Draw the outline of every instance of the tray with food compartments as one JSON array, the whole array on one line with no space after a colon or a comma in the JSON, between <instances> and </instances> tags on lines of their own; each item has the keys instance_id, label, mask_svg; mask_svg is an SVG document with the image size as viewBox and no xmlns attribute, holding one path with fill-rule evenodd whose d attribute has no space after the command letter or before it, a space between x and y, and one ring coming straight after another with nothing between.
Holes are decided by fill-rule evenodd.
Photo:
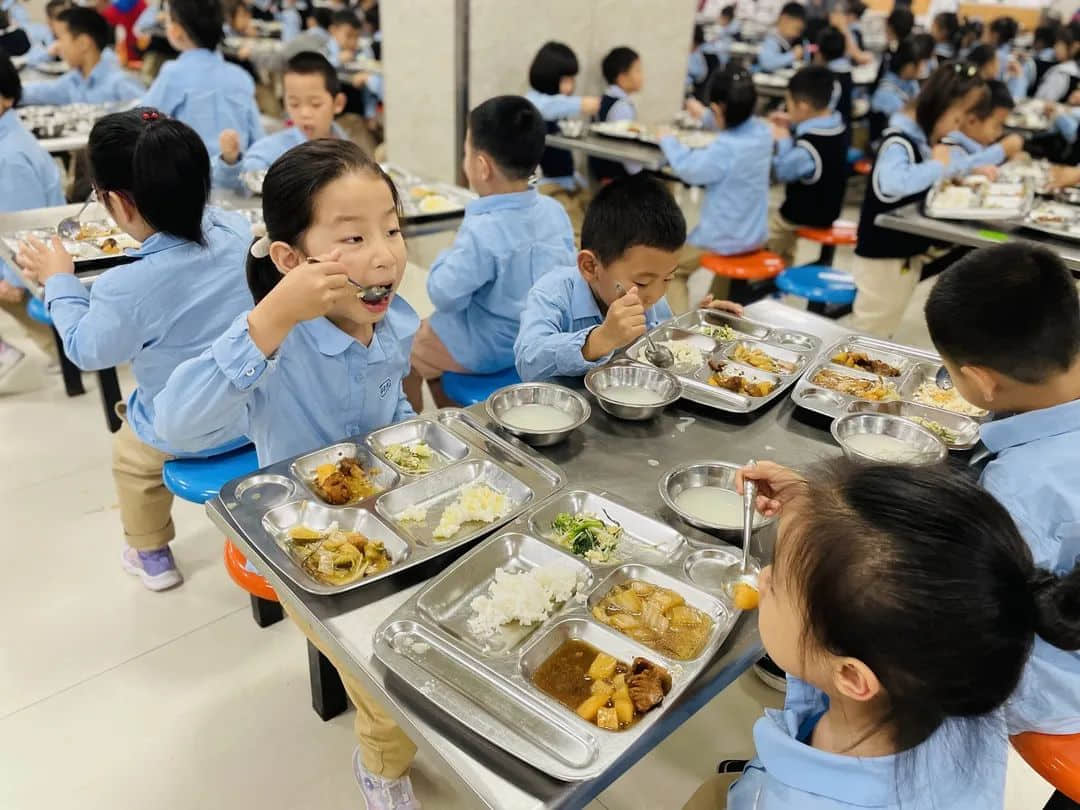
<instances>
[{"instance_id":1,"label":"tray with food compartments","mask_svg":"<svg viewBox=\"0 0 1080 810\"><path fill-rule=\"evenodd\" d=\"M998 221L1023 218L1031 208L1034 200L1034 181L1027 178L1005 181L992 181L981 175L971 175L960 178L951 178L937 183L930 191L924 203L924 211L928 217L942 219Z\"/></svg>"},{"instance_id":2,"label":"tray with food compartments","mask_svg":"<svg viewBox=\"0 0 1080 810\"><path fill-rule=\"evenodd\" d=\"M792 399L799 407L833 418L852 412L879 411L912 419L938 435L951 450L968 450L979 442L979 424L990 419L990 414L964 401L955 388L947 391L938 387L935 378L942 361L935 353L876 339L853 334L831 345L819 355L792 391Z\"/></svg>"},{"instance_id":3,"label":"tray with food compartments","mask_svg":"<svg viewBox=\"0 0 1080 810\"><path fill-rule=\"evenodd\" d=\"M612 495L581 490L558 492L436 576L384 621L375 633L374 654L404 682L470 730L554 778L572 782L596 777L629 749L670 708L719 651L740 614L716 579L716 571L741 559L741 551L724 543L696 549L678 531Z\"/></svg>"},{"instance_id":4,"label":"tray with food compartments","mask_svg":"<svg viewBox=\"0 0 1080 810\"><path fill-rule=\"evenodd\" d=\"M680 381L684 399L731 413L749 413L757 410L778 397L798 380L820 347L821 340L813 335L784 328L775 328L763 323L713 310L696 310L670 320L652 330L648 335L656 344L666 346L674 354L675 364L670 370ZM647 342L643 336L626 350L626 357L646 365Z\"/></svg>"},{"instance_id":5,"label":"tray with food compartments","mask_svg":"<svg viewBox=\"0 0 1080 810\"><path fill-rule=\"evenodd\" d=\"M1036 203L1021 224L1026 228L1073 241L1080 241L1080 205L1073 204L1068 196L1055 199L1041 200ZM1080 195L1075 198L1080 203Z\"/></svg>"},{"instance_id":6,"label":"tray with food compartments","mask_svg":"<svg viewBox=\"0 0 1080 810\"><path fill-rule=\"evenodd\" d=\"M139 248L139 243L110 221L83 219L79 232L74 238L61 240L64 247L72 257L77 273L92 270L98 270L135 261L138 257L126 255L125 251ZM31 237L47 242L57 235L53 227L21 230L0 236L5 255L13 260L21 242Z\"/></svg>"},{"instance_id":7,"label":"tray with food compartments","mask_svg":"<svg viewBox=\"0 0 1080 810\"><path fill-rule=\"evenodd\" d=\"M80 134L88 135L96 120L110 112L121 109L121 105L113 104L99 104L75 103L63 105L35 105L16 108L16 112L23 125L37 139L48 140Z\"/></svg>"},{"instance_id":8,"label":"tray with food compartments","mask_svg":"<svg viewBox=\"0 0 1080 810\"><path fill-rule=\"evenodd\" d=\"M225 484L218 495L225 511L275 569L305 591L319 595L333 595L353 590L427 561L496 530L562 486L566 480L559 469L524 446L499 436L462 409L446 409L374 431L364 438L342 442L271 466Z\"/></svg>"}]
</instances>

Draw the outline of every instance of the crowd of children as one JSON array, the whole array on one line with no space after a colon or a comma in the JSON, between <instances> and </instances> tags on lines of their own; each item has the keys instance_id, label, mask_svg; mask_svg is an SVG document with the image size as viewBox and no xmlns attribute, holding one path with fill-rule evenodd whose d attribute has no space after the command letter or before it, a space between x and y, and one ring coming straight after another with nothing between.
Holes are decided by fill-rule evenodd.
<instances>
[{"instance_id":1,"label":"crowd of children","mask_svg":"<svg viewBox=\"0 0 1080 810\"><path fill-rule=\"evenodd\" d=\"M212 455L251 442L262 466L403 420L421 410L424 384L442 406L441 375L516 370L523 381L580 377L690 305L687 282L706 252L728 257L769 247L790 267L799 227L828 228L840 215L847 187L853 113L853 66L867 59L857 0L813 20L802 3L785 3L752 66L730 54L739 31L733 7L725 7L714 43L696 28L687 73L687 112L716 134L706 147L692 149L671 133L659 140L671 172L661 180L634 164L592 159L583 178L570 152L545 146L565 118L631 121L646 72L638 51L616 46L602 59L603 95L576 95L579 61L569 45L549 41L534 55L525 94L488 98L468 113L461 166L474 193L453 243L431 266L426 286L435 312L423 321L398 292L407 264L402 202L390 176L334 122L350 102L337 71L363 48L360 37L378 11L222 3L218 0L171 0L137 24L146 37L157 27L175 53L146 89L120 67L107 18L92 10L52 0L50 34L24 44L53 49L71 68L58 79L23 86L9 55L0 51L0 212L62 204L58 167L16 119L16 105L138 101L136 107L99 118L90 132L87 155L91 187L121 230L139 243L134 262L112 268L86 289L60 240L27 239L0 282L0 301L20 310L27 278L37 283L68 360L84 371L131 363L137 387L120 407L112 464L123 534L121 566L155 592L184 581L169 545L175 534L161 469L171 457ZM977 482L953 470L838 463L800 473L766 461L740 471L739 481L756 480L761 512L781 515L774 560L763 572L759 626L766 651L789 675L786 707L757 721L755 759L706 783L687 808L1002 808L1007 732L1080 733L1080 529L1080 303L1073 277L1049 251L1016 244L972 252L942 272L924 308L930 335L963 398L1004 416L981 428L992 459ZM853 328L888 337L898 326L925 268L944 252L930 240L877 226L876 216L923 198L938 180L974 171L989 175L1027 147L1020 135L1004 135L1005 119L1021 95L1067 102L1080 85L1075 29L1047 25L1036 31L1033 59L1018 52L1016 23L1000 18L979 33L947 11L918 34L910 10L901 5L886 18L888 43L869 101L874 156L858 218ZM417 749L376 700L339 666L357 712L355 770L370 810L419 808L408 774ZM224 35L246 35L254 19L278 16L289 44L280 82L288 128L264 137L251 74L218 52ZM242 176L262 172L262 227L209 204L212 186L247 194ZM753 74L795 66L781 110L761 118ZM691 230L669 187L672 178L704 189L700 219ZM700 307L742 312L718 277ZM1074 144L1080 119L1056 107L1058 135ZM769 215L770 181L784 184L783 204ZM351 89L382 93L365 75Z\"/></svg>"}]
</instances>

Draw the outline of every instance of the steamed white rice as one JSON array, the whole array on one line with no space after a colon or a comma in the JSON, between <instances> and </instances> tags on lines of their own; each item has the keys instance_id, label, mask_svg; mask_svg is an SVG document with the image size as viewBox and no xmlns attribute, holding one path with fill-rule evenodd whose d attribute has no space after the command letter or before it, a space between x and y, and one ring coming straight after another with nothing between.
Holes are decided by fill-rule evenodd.
<instances>
[{"instance_id":1,"label":"steamed white rice","mask_svg":"<svg viewBox=\"0 0 1080 810\"><path fill-rule=\"evenodd\" d=\"M498 568L486 594L476 597L471 604L474 615L468 621L470 630L479 637L484 638L495 634L502 625L515 621L523 625L529 625L544 621L561 605L573 596L579 584L577 570L557 563L550 563L525 572L514 573Z\"/></svg>"}]
</instances>

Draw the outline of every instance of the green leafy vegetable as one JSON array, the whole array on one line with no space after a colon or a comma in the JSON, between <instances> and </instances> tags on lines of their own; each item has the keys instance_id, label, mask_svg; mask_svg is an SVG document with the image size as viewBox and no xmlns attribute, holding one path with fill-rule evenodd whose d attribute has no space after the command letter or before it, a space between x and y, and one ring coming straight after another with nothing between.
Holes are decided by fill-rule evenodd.
<instances>
[{"instance_id":1,"label":"green leafy vegetable","mask_svg":"<svg viewBox=\"0 0 1080 810\"><path fill-rule=\"evenodd\" d=\"M581 514L559 513L552 523L553 539L576 555L598 563L607 562L614 556L622 530L620 526L608 524L593 515Z\"/></svg>"}]
</instances>

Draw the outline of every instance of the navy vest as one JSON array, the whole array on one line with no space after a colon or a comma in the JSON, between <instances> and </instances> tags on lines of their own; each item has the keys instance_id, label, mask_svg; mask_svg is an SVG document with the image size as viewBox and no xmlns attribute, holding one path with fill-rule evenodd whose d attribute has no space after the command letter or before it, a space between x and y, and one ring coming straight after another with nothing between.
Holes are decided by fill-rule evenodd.
<instances>
[{"instance_id":1,"label":"navy vest","mask_svg":"<svg viewBox=\"0 0 1080 810\"><path fill-rule=\"evenodd\" d=\"M575 173L573 157L569 150L546 147L541 158L540 167L544 177L549 179L554 178L572 177ZM559 134L559 128L556 121L546 121L547 134Z\"/></svg>"},{"instance_id":2,"label":"navy vest","mask_svg":"<svg viewBox=\"0 0 1080 810\"><path fill-rule=\"evenodd\" d=\"M929 239L877 226L874 221L878 214L888 212L924 198L929 190L924 190L903 198L884 197L879 190L879 161L875 162L861 207L857 235L856 255L866 258L906 258L925 252L933 243ZM915 163L924 162L918 145L912 138L894 128L884 132L885 137L878 155L890 144L899 141L906 145Z\"/></svg>"},{"instance_id":3,"label":"navy vest","mask_svg":"<svg viewBox=\"0 0 1080 810\"><path fill-rule=\"evenodd\" d=\"M622 163L590 156L588 163L590 171L594 179L601 182L606 182L626 177L627 173ZM604 122L612 108L619 99L616 97L605 94L601 98L599 110L595 120Z\"/></svg>"},{"instance_id":4,"label":"navy vest","mask_svg":"<svg viewBox=\"0 0 1080 810\"><path fill-rule=\"evenodd\" d=\"M849 138L846 126L840 125L832 128L812 129L800 135L795 144L805 148L814 156L815 172L811 178L787 184L785 200L780 209L781 215L790 222L800 225L827 229L840 215L846 190L847 174L847 163L846 156Z\"/></svg>"}]
</instances>

